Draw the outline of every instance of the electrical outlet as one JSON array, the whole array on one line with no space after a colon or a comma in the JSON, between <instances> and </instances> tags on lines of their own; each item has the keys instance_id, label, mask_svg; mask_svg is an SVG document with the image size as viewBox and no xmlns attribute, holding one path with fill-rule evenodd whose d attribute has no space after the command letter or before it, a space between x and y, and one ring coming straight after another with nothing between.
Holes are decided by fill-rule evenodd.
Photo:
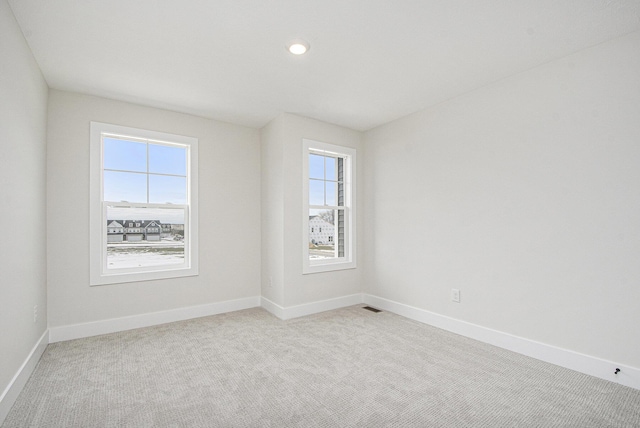
<instances>
[{"instance_id":1,"label":"electrical outlet","mask_svg":"<svg viewBox=\"0 0 640 428\"><path fill-rule=\"evenodd\" d=\"M34 305L33 312L33 322L36 323L38 318L38 305Z\"/></svg>"},{"instance_id":2,"label":"electrical outlet","mask_svg":"<svg viewBox=\"0 0 640 428\"><path fill-rule=\"evenodd\" d=\"M460 290L458 289L451 289L451 299L453 302L460 303Z\"/></svg>"},{"instance_id":3,"label":"electrical outlet","mask_svg":"<svg viewBox=\"0 0 640 428\"><path fill-rule=\"evenodd\" d=\"M273 288L273 279L271 276L269 279L269 288Z\"/></svg>"}]
</instances>

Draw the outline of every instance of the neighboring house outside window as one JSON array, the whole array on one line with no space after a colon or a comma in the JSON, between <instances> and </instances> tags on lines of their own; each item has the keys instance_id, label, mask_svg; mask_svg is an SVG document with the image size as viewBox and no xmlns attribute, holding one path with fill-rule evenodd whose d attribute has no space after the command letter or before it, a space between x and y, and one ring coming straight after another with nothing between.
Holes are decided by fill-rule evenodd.
<instances>
[{"instance_id":1,"label":"neighboring house outside window","mask_svg":"<svg viewBox=\"0 0 640 428\"><path fill-rule=\"evenodd\" d=\"M356 153L355 149L309 140L303 140L303 274L351 268L356 268L355 247L355 183Z\"/></svg>"},{"instance_id":2,"label":"neighboring house outside window","mask_svg":"<svg viewBox=\"0 0 640 428\"><path fill-rule=\"evenodd\" d=\"M334 232L334 225L329 223L318 215L314 216L309 216L309 225L317 227L310 227L309 242L313 244L324 245L329 244L332 240ZM324 232L322 226L320 225L324 225Z\"/></svg>"},{"instance_id":3,"label":"neighboring house outside window","mask_svg":"<svg viewBox=\"0 0 640 428\"><path fill-rule=\"evenodd\" d=\"M197 139L188 137L100 123L91 122L91 179L90 284L95 285L198 275L197 154Z\"/></svg>"}]
</instances>

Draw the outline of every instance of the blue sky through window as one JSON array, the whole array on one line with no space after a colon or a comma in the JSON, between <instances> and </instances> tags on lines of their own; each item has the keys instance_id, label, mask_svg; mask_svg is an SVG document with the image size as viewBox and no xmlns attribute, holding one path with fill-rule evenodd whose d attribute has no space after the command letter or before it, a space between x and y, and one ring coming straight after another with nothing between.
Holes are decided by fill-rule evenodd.
<instances>
[{"instance_id":1,"label":"blue sky through window","mask_svg":"<svg viewBox=\"0 0 640 428\"><path fill-rule=\"evenodd\" d=\"M149 144L149 172L152 173L168 174L175 175L186 176L186 150L181 147L176 147L152 144Z\"/></svg>"},{"instance_id":2,"label":"blue sky through window","mask_svg":"<svg viewBox=\"0 0 640 428\"><path fill-rule=\"evenodd\" d=\"M104 200L114 202L147 203L147 178L146 174L122 172L118 171L104 171Z\"/></svg>"},{"instance_id":3,"label":"blue sky through window","mask_svg":"<svg viewBox=\"0 0 640 428\"><path fill-rule=\"evenodd\" d=\"M309 154L309 177L317 179L324 179L324 156L313 154Z\"/></svg>"},{"instance_id":4,"label":"blue sky through window","mask_svg":"<svg viewBox=\"0 0 640 428\"><path fill-rule=\"evenodd\" d=\"M336 165L337 167L337 158L330 156L326 156L315 154L309 154L309 205L322 205L337 206L337 190L338 192Z\"/></svg>"},{"instance_id":5,"label":"blue sky through window","mask_svg":"<svg viewBox=\"0 0 640 428\"><path fill-rule=\"evenodd\" d=\"M146 149L146 143L136 142L104 137L104 169L143 172L147 172Z\"/></svg>"},{"instance_id":6,"label":"blue sky through window","mask_svg":"<svg viewBox=\"0 0 640 428\"><path fill-rule=\"evenodd\" d=\"M159 175L149 175L149 203L158 203L162 204L166 203L179 204L186 204L186 178L184 177L167 176Z\"/></svg>"},{"instance_id":7,"label":"blue sky through window","mask_svg":"<svg viewBox=\"0 0 640 428\"><path fill-rule=\"evenodd\" d=\"M185 147L148 143L110 137L105 137L103 141L104 149L104 200L116 202L126 201L132 203L187 204L187 151Z\"/></svg>"}]
</instances>

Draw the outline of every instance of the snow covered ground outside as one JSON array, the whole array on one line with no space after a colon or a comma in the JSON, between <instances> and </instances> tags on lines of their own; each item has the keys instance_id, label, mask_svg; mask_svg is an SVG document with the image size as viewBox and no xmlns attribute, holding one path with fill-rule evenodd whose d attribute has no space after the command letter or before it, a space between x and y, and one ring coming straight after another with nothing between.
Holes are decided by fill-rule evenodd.
<instances>
[{"instance_id":1,"label":"snow covered ground outside","mask_svg":"<svg viewBox=\"0 0 640 428\"><path fill-rule=\"evenodd\" d=\"M109 269L114 269L179 264L184 263L184 243L178 242L164 242L152 243L142 242L140 243L128 243L108 244L107 249L107 264Z\"/></svg>"},{"instance_id":2,"label":"snow covered ground outside","mask_svg":"<svg viewBox=\"0 0 640 428\"><path fill-rule=\"evenodd\" d=\"M312 260L322 259L333 258L335 257L335 253L333 249L322 249L310 248L309 251L309 259Z\"/></svg>"}]
</instances>

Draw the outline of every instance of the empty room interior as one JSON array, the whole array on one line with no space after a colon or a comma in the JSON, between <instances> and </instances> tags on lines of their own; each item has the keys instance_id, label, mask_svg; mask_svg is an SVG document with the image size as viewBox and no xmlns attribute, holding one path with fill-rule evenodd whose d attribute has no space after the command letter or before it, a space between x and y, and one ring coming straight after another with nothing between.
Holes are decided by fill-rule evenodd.
<instances>
[{"instance_id":1,"label":"empty room interior","mask_svg":"<svg viewBox=\"0 0 640 428\"><path fill-rule=\"evenodd\" d=\"M141 1L0 0L0 183L3 203L0 296L0 425L7 427L122 426L319 427L348 426L523 426L640 427L640 0L406 1Z\"/></svg>"}]
</instances>

